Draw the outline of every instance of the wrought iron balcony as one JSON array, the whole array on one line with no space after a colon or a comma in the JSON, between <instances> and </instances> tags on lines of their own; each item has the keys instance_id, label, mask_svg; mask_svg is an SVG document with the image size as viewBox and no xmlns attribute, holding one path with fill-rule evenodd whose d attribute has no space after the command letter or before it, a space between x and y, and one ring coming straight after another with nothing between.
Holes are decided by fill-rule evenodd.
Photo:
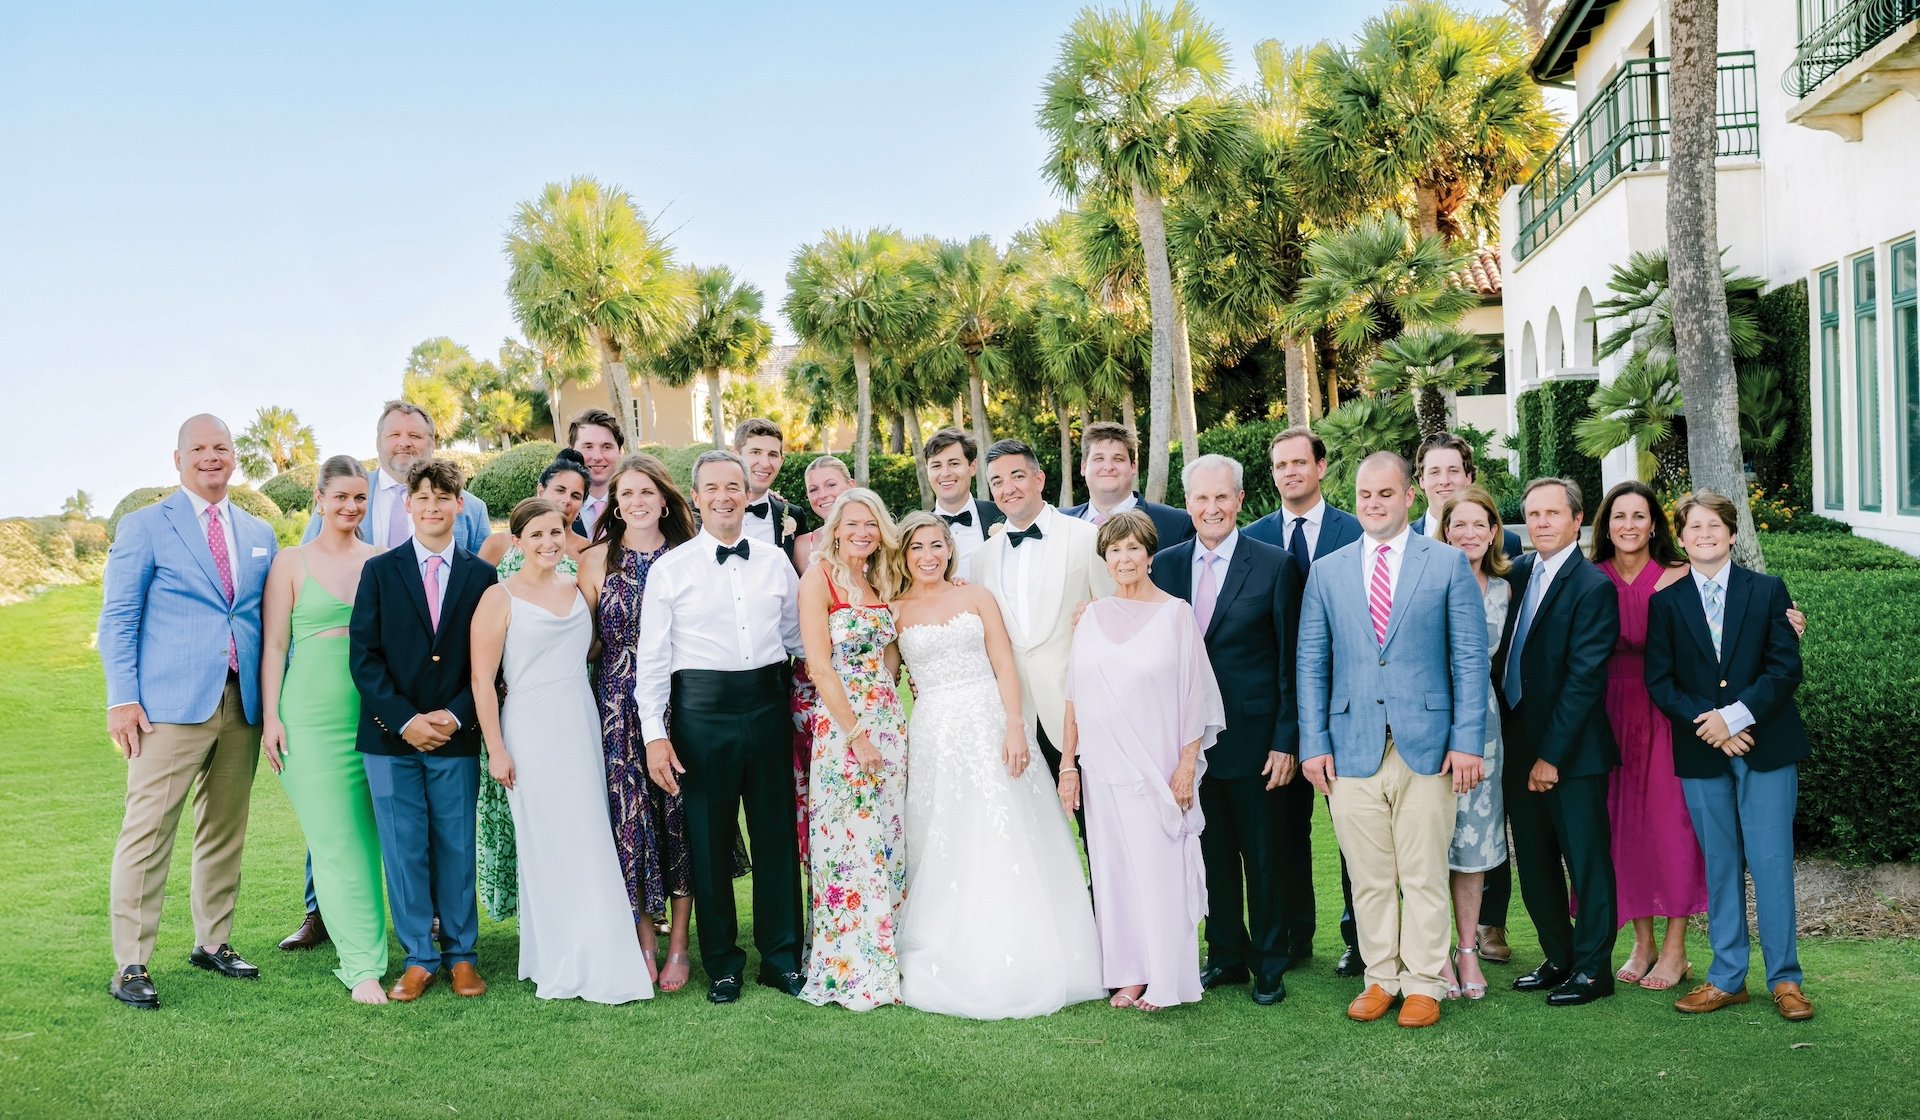
<instances>
[{"instance_id":1,"label":"wrought iron balcony","mask_svg":"<svg viewBox=\"0 0 1920 1120\"><path fill-rule=\"evenodd\" d=\"M1592 100L1522 188L1518 200L1520 229L1514 241L1516 257L1524 259L1615 179L1628 172L1664 166L1669 152L1668 58L1632 59ZM1716 155L1723 157L1759 155L1759 114L1754 54L1745 50L1718 55L1717 130Z\"/></svg>"},{"instance_id":2,"label":"wrought iron balcony","mask_svg":"<svg viewBox=\"0 0 1920 1120\"><path fill-rule=\"evenodd\" d=\"M1828 79L1906 25L1920 19L1920 0L1800 0L1800 41L1794 61L1783 76L1783 87L1794 98L1806 98Z\"/></svg>"}]
</instances>

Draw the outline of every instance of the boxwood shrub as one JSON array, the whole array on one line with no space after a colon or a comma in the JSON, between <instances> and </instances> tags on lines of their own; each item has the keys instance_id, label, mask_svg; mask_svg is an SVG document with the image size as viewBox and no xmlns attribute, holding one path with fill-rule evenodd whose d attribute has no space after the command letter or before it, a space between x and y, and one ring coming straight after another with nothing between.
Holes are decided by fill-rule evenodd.
<instances>
[{"instance_id":1,"label":"boxwood shrub","mask_svg":"<svg viewBox=\"0 0 1920 1120\"><path fill-rule=\"evenodd\" d=\"M109 537L116 531L119 521L127 514L160 502L178 489L177 485L143 487L130 492L117 503L106 524ZM230 487L229 500L244 511L271 523L276 522L282 517L282 512L275 502L260 491L248 486L243 485Z\"/></svg>"},{"instance_id":2,"label":"boxwood shrub","mask_svg":"<svg viewBox=\"0 0 1920 1120\"><path fill-rule=\"evenodd\" d=\"M560 446L550 441L532 441L517 446L494 457L468 480L467 488L486 504L491 517L502 520L507 519L516 503L535 494L541 472L552 462Z\"/></svg>"}]
</instances>

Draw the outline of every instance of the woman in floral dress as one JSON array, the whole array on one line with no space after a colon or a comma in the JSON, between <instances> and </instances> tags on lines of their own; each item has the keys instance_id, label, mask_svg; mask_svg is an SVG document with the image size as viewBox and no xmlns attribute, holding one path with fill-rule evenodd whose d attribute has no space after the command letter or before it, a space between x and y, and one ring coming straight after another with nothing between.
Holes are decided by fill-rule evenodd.
<instances>
[{"instance_id":1,"label":"woman in floral dress","mask_svg":"<svg viewBox=\"0 0 1920 1120\"><path fill-rule=\"evenodd\" d=\"M668 957L657 978L660 991L673 992L684 986L691 972L688 949L691 884L680 797L668 793L649 780L635 694L635 643L640 627L642 597L651 566L670 549L694 535L691 509L658 459L642 453L624 457L609 480L610 505L596 527L595 542L581 557L580 586L595 614L600 653L596 683L615 849L624 875L636 930L652 973L658 934L652 918L670 913Z\"/></svg>"},{"instance_id":2,"label":"woman in floral dress","mask_svg":"<svg viewBox=\"0 0 1920 1120\"><path fill-rule=\"evenodd\" d=\"M803 641L818 691L809 781L809 879L812 896L812 944L802 998L818 1005L837 1003L855 1011L899 1003L900 985L895 943L896 916L905 891L903 807L905 779L904 715L896 687L898 664L895 625L887 602L898 588L893 525L881 499L869 489L847 489L835 502L822 530L826 542L801 581L799 609Z\"/></svg>"}]
</instances>

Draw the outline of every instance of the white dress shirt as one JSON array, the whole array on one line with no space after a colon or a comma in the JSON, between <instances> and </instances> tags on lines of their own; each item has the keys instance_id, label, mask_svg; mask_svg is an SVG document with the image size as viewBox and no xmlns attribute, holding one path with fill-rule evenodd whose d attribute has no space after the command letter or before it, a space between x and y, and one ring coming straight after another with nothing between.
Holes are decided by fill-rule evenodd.
<instances>
[{"instance_id":1,"label":"white dress shirt","mask_svg":"<svg viewBox=\"0 0 1920 1120\"><path fill-rule=\"evenodd\" d=\"M415 536L411 540L416 560L416 573L422 581L423 588L427 586L426 579L428 558L438 555L442 561L434 587L435 600L433 606L436 617L442 612L456 546L451 540L445 549L437 553L429 551Z\"/></svg>"},{"instance_id":2,"label":"white dress shirt","mask_svg":"<svg viewBox=\"0 0 1920 1120\"><path fill-rule=\"evenodd\" d=\"M382 468L374 474L372 492L369 499L368 520L372 544L383 550L398 545L401 541L388 539L388 531L393 503L404 503L407 491L404 480L395 479ZM407 521L409 537L411 534L411 522Z\"/></svg>"},{"instance_id":3,"label":"white dress shirt","mask_svg":"<svg viewBox=\"0 0 1920 1120\"><path fill-rule=\"evenodd\" d=\"M971 525L952 524L948 526L953 539L956 552L956 570L964 574L966 565L972 554L985 540L980 512L974 498L970 495L960 509L949 511L942 508L936 503L933 512L944 519L949 516L956 516L968 512L971 516Z\"/></svg>"},{"instance_id":4,"label":"white dress shirt","mask_svg":"<svg viewBox=\"0 0 1920 1120\"><path fill-rule=\"evenodd\" d=\"M1091 499L1080 513L1079 518L1090 523L1096 523L1136 507L1138 503L1136 496L1130 493L1110 509L1103 511L1098 511Z\"/></svg>"},{"instance_id":5,"label":"white dress shirt","mask_svg":"<svg viewBox=\"0 0 1920 1120\"><path fill-rule=\"evenodd\" d=\"M767 492L749 501L748 505L766 503L767 515L763 517L750 512L743 513L743 532L746 537L766 544L770 547L776 545L775 518L782 515L772 502L771 493Z\"/></svg>"},{"instance_id":6,"label":"white dress shirt","mask_svg":"<svg viewBox=\"0 0 1920 1120\"><path fill-rule=\"evenodd\" d=\"M1382 560L1379 552L1380 546L1384 543L1388 550L1383 559L1387 566L1389 592L1390 596L1397 595L1397 584L1406 552L1411 530L1410 526L1404 526L1397 536L1385 542L1377 541L1369 536L1362 536L1362 591L1370 594L1375 568Z\"/></svg>"},{"instance_id":7,"label":"white dress shirt","mask_svg":"<svg viewBox=\"0 0 1920 1120\"><path fill-rule=\"evenodd\" d=\"M235 580L237 593L240 563L233 523L233 510L230 499L223 497L218 504L221 525L229 563L230 572ZM204 538L208 525L208 510L215 505L188 489L187 494L193 508Z\"/></svg>"},{"instance_id":8,"label":"white dress shirt","mask_svg":"<svg viewBox=\"0 0 1920 1120\"><path fill-rule=\"evenodd\" d=\"M1327 508L1323 497L1317 500L1315 505L1304 514L1296 514L1282 506L1280 513L1285 521L1282 547L1291 550L1293 532L1305 532L1308 557L1318 556L1316 551ZM1293 523L1303 516L1306 521L1296 528Z\"/></svg>"},{"instance_id":9,"label":"white dress shirt","mask_svg":"<svg viewBox=\"0 0 1920 1120\"><path fill-rule=\"evenodd\" d=\"M670 696L672 673L683 670L748 671L804 655L797 614L798 579L785 554L750 537L748 557L715 562L720 541L704 531L669 552L650 569L642 601L642 622L637 641L635 694L646 742L667 737L665 715Z\"/></svg>"},{"instance_id":10,"label":"white dress shirt","mask_svg":"<svg viewBox=\"0 0 1920 1120\"><path fill-rule=\"evenodd\" d=\"M1727 578L1733 564L1729 560L1715 573L1706 573L1696 566L1690 571L1701 601L1703 615L1706 610L1706 593L1705 584L1710 580L1716 583L1722 611L1723 642L1728 596ZM1726 724L1729 735L1736 735L1751 727L1757 722L1744 702L1736 701L1717 710Z\"/></svg>"},{"instance_id":11,"label":"white dress shirt","mask_svg":"<svg viewBox=\"0 0 1920 1120\"><path fill-rule=\"evenodd\" d=\"M1229 533L1216 549L1209 553L1196 535L1193 541L1192 582L1190 586L1197 594L1204 560L1209 554L1218 557L1213 568L1217 596L1223 585L1225 574L1229 568L1239 537L1237 527Z\"/></svg>"},{"instance_id":12,"label":"white dress shirt","mask_svg":"<svg viewBox=\"0 0 1920 1120\"><path fill-rule=\"evenodd\" d=\"M1041 529L1040 539L1029 539L1016 547L1009 543L1001 574L1002 589L1022 636L1030 633L1033 619L1032 586L1040 569L1042 551L1052 547L1061 547L1058 533L1053 530L1053 520L1058 512L1049 504L1045 504L1033 523ZM1015 529L1010 519L1005 524L1004 533L1013 533Z\"/></svg>"},{"instance_id":13,"label":"white dress shirt","mask_svg":"<svg viewBox=\"0 0 1920 1120\"><path fill-rule=\"evenodd\" d=\"M611 502L610 496L595 497L590 494L583 502L579 516L587 537L591 539L600 519L605 513Z\"/></svg>"}]
</instances>

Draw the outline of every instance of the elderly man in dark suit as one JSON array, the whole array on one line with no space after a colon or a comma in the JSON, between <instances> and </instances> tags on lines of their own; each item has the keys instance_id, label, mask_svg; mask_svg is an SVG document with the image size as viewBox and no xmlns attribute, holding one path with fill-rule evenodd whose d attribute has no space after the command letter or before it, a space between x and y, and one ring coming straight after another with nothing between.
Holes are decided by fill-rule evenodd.
<instances>
[{"instance_id":1,"label":"elderly man in dark suit","mask_svg":"<svg viewBox=\"0 0 1920 1120\"><path fill-rule=\"evenodd\" d=\"M1297 758L1297 712L1293 694L1298 603L1303 580L1284 551L1245 537L1236 527L1244 495L1241 463L1223 455L1203 455L1186 464L1182 481L1195 538L1158 551L1150 571L1156 586L1193 604L1226 709L1227 727L1210 751L1198 796L1208 824L1200 837L1210 903L1207 923L1208 959L1201 978L1207 988L1252 981L1252 1001L1267 1007L1285 998L1283 976L1291 964L1281 848L1297 830L1288 828L1288 817L1301 803L1280 793L1295 777Z\"/></svg>"},{"instance_id":2,"label":"elderly man in dark suit","mask_svg":"<svg viewBox=\"0 0 1920 1120\"><path fill-rule=\"evenodd\" d=\"M1060 510L1062 514L1100 526L1109 517L1129 509L1140 509L1152 520L1162 548L1192 538L1194 527L1185 511L1160 503L1145 501L1135 488L1138 480L1138 440L1134 433L1118 423L1102 422L1086 425L1081 441L1081 472L1089 492L1089 502Z\"/></svg>"}]
</instances>

